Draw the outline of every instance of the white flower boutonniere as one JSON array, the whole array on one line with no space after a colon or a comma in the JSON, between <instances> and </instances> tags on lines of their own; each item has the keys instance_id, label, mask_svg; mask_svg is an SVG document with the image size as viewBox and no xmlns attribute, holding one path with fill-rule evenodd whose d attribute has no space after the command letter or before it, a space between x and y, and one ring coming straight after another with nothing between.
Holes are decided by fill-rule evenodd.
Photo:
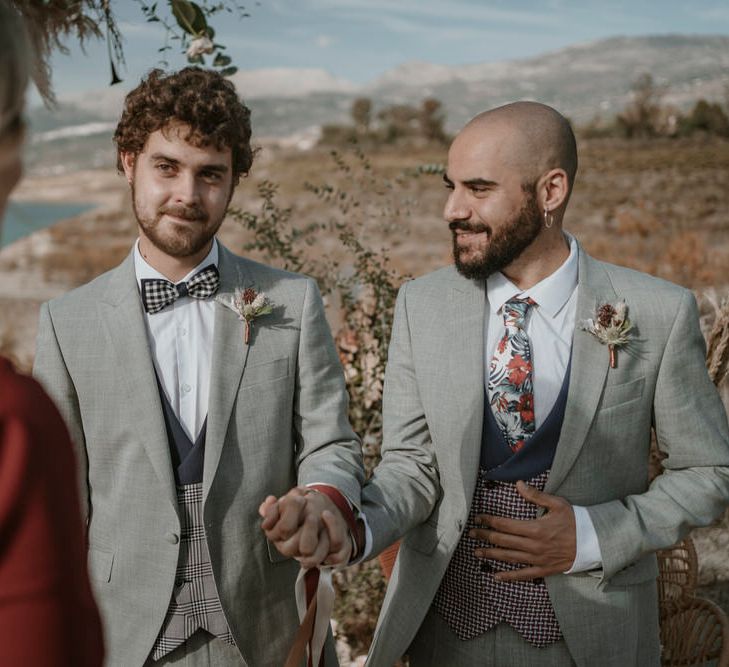
<instances>
[{"instance_id":1,"label":"white flower boutonniere","mask_svg":"<svg viewBox=\"0 0 729 667\"><path fill-rule=\"evenodd\" d=\"M580 324L582 329L592 334L603 344L607 345L609 350L610 367L614 369L617 365L617 347L623 346L629 342L632 325L627 315L628 309L626 303L622 300L614 304L606 303L599 306L594 319L583 320Z\"/></svg>"},{"instance_id":2,"label":"white flower boutonniere","mask_svg":"<svg viewBox=\"0 0 729 667\"><path fill-rule=\"evenodd\" d=\"M233 296L228 299L222 297L218 297L218 301L232 310L237 313L240 320L244 322L244 340L245 344L249 343L251 327L254 319L263 315L270 314L273 309L273 305L263 292L257 292L252 288L241 289L237 287Z\"/></svg>"}]
</instances>

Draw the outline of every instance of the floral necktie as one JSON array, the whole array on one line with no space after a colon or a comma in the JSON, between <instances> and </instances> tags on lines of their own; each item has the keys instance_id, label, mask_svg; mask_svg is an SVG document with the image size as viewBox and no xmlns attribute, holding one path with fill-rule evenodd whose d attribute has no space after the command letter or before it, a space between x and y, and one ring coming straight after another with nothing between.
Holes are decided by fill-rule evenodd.
<instances>
[{"instance_id":1,"label":"floral necktie","mask_svg":"<svg viewBox=\"0 0 729 667\"><path fill-rule=\"evenodd\" d=\"M514 452L518 451L535 431L533 395L533 370L530 343L524 327L526 317L529 307L536 304L531 298L523 299L514 298L506 302L502 308L506 330L497 346L489 368L488 392L493 413L507 443Z\"/></svg>"}]
</instances>

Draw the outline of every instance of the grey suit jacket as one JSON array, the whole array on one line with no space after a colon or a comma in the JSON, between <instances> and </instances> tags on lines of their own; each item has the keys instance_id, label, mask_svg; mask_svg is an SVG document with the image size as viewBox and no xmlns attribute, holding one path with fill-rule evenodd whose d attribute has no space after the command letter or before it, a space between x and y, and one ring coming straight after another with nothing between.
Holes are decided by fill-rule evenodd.
<instances>
[{"instance_id":1,"label":"grey suit jacket","mask_svg":"<svg viewBox=\"0 0 729 667\"><path fill-rule=\"evenodd\" d=\"M681 539L694 526L707 524L724 510L729 499L729 433L725 411L705 369L705 349L691 292L644 274L593 260L580 248L577 321L594 317L597 304L625 299L635 330L629 345L618 350L617 368L610 368L608 348L578 326L573 337L571 375L566 413L546 491L588 508L598 536L604 567L598 571L548 577L548 591L570 652L577 664L584 667L657 665L659 661L655 551ZM464 279L450 266L405 285L399 293L385 385L383 460L363 492L364 509L373 532L375 554L417 523L405 537L381 613L368 664L377 667L389 667L407 649L431 603L466 522L478 471L485 395L483 345L486 301L484 284ZM656 430L659 446L667 455L664 474L648 485L648 457L652 425Z\"/></svg>"},{"instance_id":2,"label":"grey suit jacket","mask_svg":"<svg viewBox=\"0 0 729 667\"><path fill-rule=\"evenodd\" d=\"M357 505L363 476L360 445L347 420L347 397L341 367L330 335L318 290L313 280L239 258L220 246L221 294L249 286L266 293L275 306L274 312L255 321L248 346L244 344L242 323L233 311L216 302L212 363L203 482L205 527L218 591L232 633L247 665L281 667L298 623L293 590L299 564L280 556L263 536L256 508L267 494L281 495L298 483L322 482L335 485ZM161 626L172 594L179 549L180 526L169 447L131 256L121 265L87 285L42 306L35 372L57 403L77 444L83 493L87 510L90 571L104 622L109 664L127 667L144 663Z\"/></svg>"}]
</instances>

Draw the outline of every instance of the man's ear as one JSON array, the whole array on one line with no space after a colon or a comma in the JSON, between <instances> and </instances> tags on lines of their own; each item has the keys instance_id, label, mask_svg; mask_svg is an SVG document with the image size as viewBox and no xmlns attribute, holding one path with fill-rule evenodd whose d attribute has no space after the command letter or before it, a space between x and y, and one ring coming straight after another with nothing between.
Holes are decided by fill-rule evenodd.
<instances>
[{"instance_id":1,"label":"man's ear","mask_svg":"<svg viewBox=\"0 0 729 667\"><path fill-rule=\"evenodd\" d=\"M133 181L134 166L136 155L132 153L128 152L120 152L120 159L125 175L130 185Z\"/></svg>"},{"instance_id":2,"label":"man's ear","mask_svg":"<svg viewBox=\"0 0 729 667\"><path fill-rule=\"evenodd\" d=\"M541 188L542 208L553 211L561 206L565 203L568 197L570 188L568 176L564 170L560 168L556 168L551 170L542 177L539 187Z\"/></svg>"}]
</instances>

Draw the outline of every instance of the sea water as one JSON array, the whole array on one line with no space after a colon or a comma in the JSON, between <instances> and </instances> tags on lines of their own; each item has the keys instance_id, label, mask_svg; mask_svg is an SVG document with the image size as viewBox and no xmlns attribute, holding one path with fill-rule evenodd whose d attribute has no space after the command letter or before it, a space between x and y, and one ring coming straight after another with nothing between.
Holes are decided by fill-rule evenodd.
<instances>
[{"instance_id":1,"label":"sea water","mask_svg":"<svg viewBox=\"0 0 729 667\"><path fill-rule=\"evenodd\" d=\"M50 226L56 222L76 216L92 208L91 204L73 203L50 203L28 202L16 202L10 201L7 206L3 223L0 226L0 247L4 247L33 232Z\"/></svg>"}]
</instances>

